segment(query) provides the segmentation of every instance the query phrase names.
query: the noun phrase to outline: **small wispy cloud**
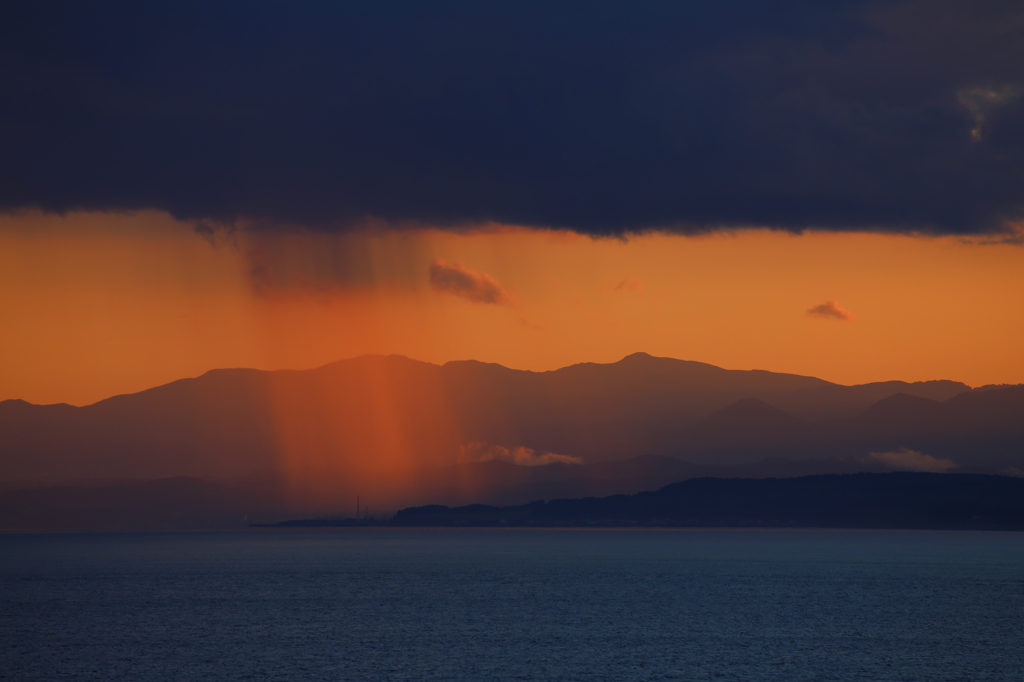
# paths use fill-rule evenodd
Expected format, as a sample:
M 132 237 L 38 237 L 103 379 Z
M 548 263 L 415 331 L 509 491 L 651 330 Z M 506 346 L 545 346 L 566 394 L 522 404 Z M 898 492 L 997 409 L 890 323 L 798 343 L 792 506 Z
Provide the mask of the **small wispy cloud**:
M 892 470 L 901 471 L 928 472 L 941 473 L 956 467 L 955 463 L 949 458 L 936 458 L 911 449 L 902 448 L 896 451 L 880 452 L 872 452 L 865 458 L 867 461 L 881 464 Z
M 837 301 L 830 299 L 821 304 L 808 309 L 806 315 L 813 317 L 834 319 L 842 321 L 851 321 L 855 319 L 855 315 L 841 306 Z
M 1011 85 L 1001 87 L 979 87 L 964 89 L 958 93 L 959 103 L 969 111 L 973 119 L 973 126 L 970 131 L 971 139 L 976 142 L 981 141 L 986 121 L 992 111 L 1001 104 L 1019 95 L 1019 90 Z
M 625 291 L 641 293 L 643 292 L 643 282 L 637 278 L 626 278 L 616 283 L 613 287 L 615 291 Z
M 464 444 L 460 449 L 460 461 L 470 463 L 498 460 L 512 463 L 522 466 L 540 466 L 552 464 L 582 464 L 582 460 L 577 457 L 547 452 L 539 452 L 527 447 L 519 446 L 510 448 L 478 442 Z
M 429 275 L 429 284 L 436 291 L 453 295 L 475 303 L 515 307 L 515 301 L 512 295 L 493 277 L 487 273 L 469 268 L 460 263 L 449 263 L 442 259 L 437 259 L 430 264 Z

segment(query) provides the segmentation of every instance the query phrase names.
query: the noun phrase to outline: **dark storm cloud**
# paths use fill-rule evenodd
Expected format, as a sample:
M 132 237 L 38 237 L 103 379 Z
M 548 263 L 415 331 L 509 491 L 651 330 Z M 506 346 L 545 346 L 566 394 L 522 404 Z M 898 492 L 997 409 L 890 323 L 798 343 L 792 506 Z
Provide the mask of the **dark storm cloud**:
M 732 226 L 972 233 L 1000 231 L 1024 212 L 1024 6 L 1017 0 L 934 0 L 906 2 L 716 0 L 712 2 L 374 2 L 137 3 L 133 2 L 3 3 L 0 22 L 0 208 L 39 207 L 49 210 L 159 208 L 193 220 L 342 229 L 367 219 L 460 226 L 482 221 L 569 228 L 597 235 L 662 227 L 688 233 Z

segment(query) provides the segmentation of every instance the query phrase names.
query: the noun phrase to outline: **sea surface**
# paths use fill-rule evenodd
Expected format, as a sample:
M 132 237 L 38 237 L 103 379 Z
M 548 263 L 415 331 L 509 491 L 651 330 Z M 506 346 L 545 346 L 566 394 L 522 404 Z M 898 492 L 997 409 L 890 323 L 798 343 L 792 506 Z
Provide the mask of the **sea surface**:
M 346 530 L 0 536 L 0 680 L 536 680 L 1024 680 L 1024 533 L 958 532 L 350 529 Z

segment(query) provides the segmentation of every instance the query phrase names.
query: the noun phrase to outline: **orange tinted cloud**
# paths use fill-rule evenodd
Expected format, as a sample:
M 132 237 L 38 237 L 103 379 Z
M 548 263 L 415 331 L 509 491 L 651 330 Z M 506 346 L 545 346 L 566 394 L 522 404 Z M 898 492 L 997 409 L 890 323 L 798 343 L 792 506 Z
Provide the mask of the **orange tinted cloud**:
M 872 452 L 866 457 L 867 461 L 881 463 L 893 470 L 906 471 L 912 471 L 935 472 L 940 473 L 956 467 L 955 463 L 947 458 L 935 458 L 917 451 L 904 448 L 895 451 L 885 452 Z
M 844 321 L 851 321 L 855 319 L 855 315 L 851 312 L 845 309 L 836 301 L 830 299 L 823 303 L 806 310 L 808 316 L 834 319 Z
M 468 462 L 479 462 L 497 460 L 509 462 L 523 466 L 539 466 L 558 463 L 563 464 L 582 464 L 582 458 L 547 452 L 540 452 L 528 447 L 521 446 L 510 448 L 478 442 L 474 442 L 461 446 L 459 461 Z
M 448 263 L 443 259 L 437 259 L 430 264 L 429 281 L 432 288 L 439 292 L 451 294 L 475 303 L 514 306 L 514 300 L 510 293 L 494 278 L 489 274 L 469 268 L 460 263 Z

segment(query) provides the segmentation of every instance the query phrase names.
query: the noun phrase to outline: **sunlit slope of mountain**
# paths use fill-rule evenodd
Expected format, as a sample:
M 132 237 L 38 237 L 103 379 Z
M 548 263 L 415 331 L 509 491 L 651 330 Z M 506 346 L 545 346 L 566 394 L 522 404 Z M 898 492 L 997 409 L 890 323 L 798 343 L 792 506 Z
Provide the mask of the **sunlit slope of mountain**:
M 708 464 L 751 463 L 768 457 L 811 458 L 862 456 L 878 448 L 917 448 L 930 455 L 957 447 L 957 465 L 1018 466 L 1011 454 L 1024 440 L 1024 405 L 1018 397 L 1023 389 L 1011 387 L 975 392 L 956 382 L 886 383 L 847 387 L 808 377 L 760 371 L 727 370 L 701 363 L 637 354 L 612 364 L 580 364 L 549 372 L 527 372 L 471 361 L 434 365 L 397 356 L 356 358 L 305 371 L 217 370 L 131 395 L 117 396 L 86 407 L 32 405 L 19 401 L 0 402 L 0 480 L 146 479 L 168 476 L 230 476 L 272 471 L 295 481 L 317 481 L 332 476 L 370 476 L 415 488 L 421 468 L 451 465 L 520 447 L 524 461 L 552 452 L 586 462 L 621 460 L 652 453 Z

